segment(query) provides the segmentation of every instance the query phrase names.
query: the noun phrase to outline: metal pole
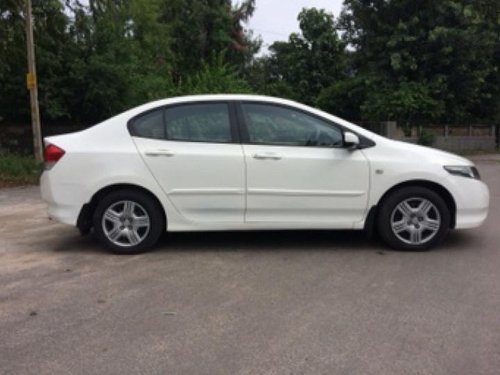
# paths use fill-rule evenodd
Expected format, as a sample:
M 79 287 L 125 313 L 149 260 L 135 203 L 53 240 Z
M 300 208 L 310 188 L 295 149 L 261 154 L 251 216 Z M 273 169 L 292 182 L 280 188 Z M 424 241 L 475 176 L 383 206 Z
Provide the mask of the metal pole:
M 43 150 L 41 134 L 40 115 L 39 111 L 37 83 L 33 32 L 31 0 L 26 0 L 25 18 L 26 24 L 27 59 L 28 64 L 27 87 L 30 92 L 30 105 L 32 124 L 34 155 L 38 162 L 43 162 Z

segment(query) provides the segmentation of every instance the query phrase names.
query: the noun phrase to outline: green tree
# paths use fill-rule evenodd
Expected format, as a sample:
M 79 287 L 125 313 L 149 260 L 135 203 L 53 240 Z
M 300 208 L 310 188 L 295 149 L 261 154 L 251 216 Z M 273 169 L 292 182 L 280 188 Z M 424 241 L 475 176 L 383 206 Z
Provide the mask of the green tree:
M 404 120 L 411 118 L 447 121 L 463 121 L 478 118 L 491 118 L 493 105 L 498 96 L 499 1 L 495 0 L 446 0 L 438 1 L 416 0 L 386 1 L 382 0 L 346 0 L 341 22 L 345 30 L 345 40 L 355 48 L 353 68 L 357 77 L 369 77 L 365 101 L 361 106 L 363 117 Z
M 33 0 L 34 30 L 36 36 L 36 51 L 39 94 L 42 116 L 51 119 L 59 118 L 68 114 L 64 102 L 64 97 L 69 93 L 63 78 L 67 72 L 67 61 L 64 49 L 69 39 L 65 32 L 68 24 L 62 4 L 56 0 Z M 0 118 L 16 122 L 25 120 L 29 115 L 29 98 L 25 80 L 27 70 L 24 11 L 24 0 L 8 0 L 0 3 Z
M 221 52 L 218 56 L 213 56 L 210 62 L 204 62 L 202 68 L 196 73 L 188 77 L 178 85 L 176 94 L 181 95 L 186 95 L 218 93 L 249 93 L 251 90 L 247 82 L 240 77 L 235 67 L 225 62 L 225 55 Z
M 172 60 L 168 26 L 159 21 L 161 0 L 91 0 L 85 3 L 75 0 L 33 0 L 34 27 L 40 106 L 43 121 L 67 121 L 88 123 L 100 120 L 130 107 L 168 94 L 174 87 L 170 79 L 171 70 L 168 61 Z M 10 121 L 26 122 L 29 118 L 28 94 L 25 83 L 26 61 L 26 52 L 24 30 L 24 0 L 9 0 L 0 4 L 0 117 Z
M 233 7 L 231 0 L 164 0 L 162 10 L 162 21 L 169 26 L 172 40 L 171 49 L 175 51 L 174 66 L 174 79 L 180 80 L 183 76 L 197 72 L 203 66 L 204 62 L 209 61 L 213 55 L 226 51 L 225 56 L 228 63 L 236 65 L 244 65 L 251 59 L 260 46 L 259 41 L 253 40 L 251 34 L 245 32 L 243 25 L 253 13 L 255 8 L 255 0 L 247 0 L 240 2 L 238 6 Z
M 159 21 L 160 2 L 155 0 L 129 0 L 125 1 L 91 0 L 88 6 L 82 5 L 77 1 L 72 5 L 73 21 L 69 32 L 72 42 L 71 51 L 67 51 L 71 57 L 70 68 L 66 83 L 72 87 L 72 96 L 69 104 L 72 115 L 78 121 L 98 121 L 138 104 L 167 95 L 173 86 L 169 79 L 170 66 L 167 62 L 171 60 L 168 27 Z
M 269 47 L 270 55 L 262 59 L 254 69 L 259 70 L 269 77 L 257 81 L 263 85 L 260 90 L 274 95 L 287 96 L 308 104 L 314 104 L 316 99 L 320 92 L 343 76 L 345 69 L 345 45 L 340 39 L 336 28 L 336 24 L 332 15 L 322 10 L 311 8 L 302 10 L 298 17 L 301 32 L 291 34 L 287 42 L 276 42 Z
M 25 65 L 19 65 L 25 57 L 24 37 L 22 33 L 23 23 L 23 19 L 21 15 L 22 9 L 22 2 L 13 0 L 0 2 L 0 120 L 5 119 L 12 119 L 17 117 L 16 109 L 26 104 L 23 99 L 25 90 L 24 75 L 26 71 Z
M 367 77 L 359 76 L 349 76 L 335 82 L 321 91 L 316 100 L 316 106 L 326 111 L 346 119 L 353 121 L 361 119 L 360 109 L 365 101 L 366 97 L 367 88 L 370 82 Z

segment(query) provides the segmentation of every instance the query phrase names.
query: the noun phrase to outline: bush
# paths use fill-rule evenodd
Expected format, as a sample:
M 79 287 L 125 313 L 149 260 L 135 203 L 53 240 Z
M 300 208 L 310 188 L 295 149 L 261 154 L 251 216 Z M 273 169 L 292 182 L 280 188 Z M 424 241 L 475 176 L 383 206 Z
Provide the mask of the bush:
M 178 95 L 215 94 L 236 93 L 249 93 L 252 91 L 246 81 L 239 76 L 235 69 L 224 62 L 224 53 L 212 57 L 210 64 L 204 62 L 200 71 L 188 77 L 180 83 L 176 93 Z
M 435 140 L 435 135 L 431 132 L 425 129 L 423 129 L 420 133 L 420 134 L 418 138 L 417 143 L 424 146 L 431 146 L 434 144 Z
M 365 100 L 366 85 L 365 78 L 363 77 L 358 77 L 356 78 L 350 78 L 335 82 L 330 86 L 322 90 L 316 101 L 316 106 L 323 110 L 340 117 L 353 121 L 359 120 L 361 119 L 360 108 Z
M 31 156 L 15 154 L 14 153 L 0 152 L 0 187 L 36 184 L 40 175 L 41 167 L 35 159 Z

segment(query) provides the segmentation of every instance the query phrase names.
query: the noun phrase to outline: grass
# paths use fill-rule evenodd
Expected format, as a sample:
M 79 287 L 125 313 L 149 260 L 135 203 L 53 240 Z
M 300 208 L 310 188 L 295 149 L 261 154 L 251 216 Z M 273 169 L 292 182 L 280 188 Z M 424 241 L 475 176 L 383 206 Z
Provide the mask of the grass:
M 20 186 L 27 185 L 37 184 L 40 175 L 41 167 L 34 158 L 33 156 L 23 155 L 5 152 L 0 152 L 0 187 Z

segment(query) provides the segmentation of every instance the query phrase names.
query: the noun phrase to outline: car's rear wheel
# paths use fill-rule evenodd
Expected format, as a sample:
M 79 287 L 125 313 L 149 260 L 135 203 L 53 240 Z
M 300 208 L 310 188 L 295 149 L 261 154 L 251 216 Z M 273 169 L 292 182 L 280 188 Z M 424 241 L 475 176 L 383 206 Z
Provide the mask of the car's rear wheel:
M 382 238 L 387 244 L 396 249 L 413 250 L 427 250 L 438 244 L 444 239 L 448 232 L 450 227 L 450 212 L 445 202 L 441 196 L 435 192 L 425 187 L 406 187 L 395 191 L 388 196 L 382 203 L 380 209 L 378 219 L 378 226 L 379 232 Z
M 93 216 L 93 222 L 96 234 L 100 241 L 114 252 L 121 254 L 133 254 L 145 251 L 154 246 L 163 232 L 165 227 L 163 215 L 158 203 L 146 194 L 139 191 L 127 189 L 112 192 L 99 201 Z

